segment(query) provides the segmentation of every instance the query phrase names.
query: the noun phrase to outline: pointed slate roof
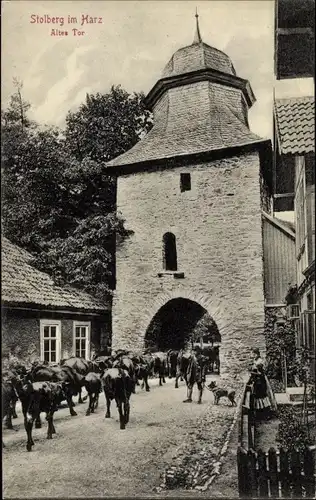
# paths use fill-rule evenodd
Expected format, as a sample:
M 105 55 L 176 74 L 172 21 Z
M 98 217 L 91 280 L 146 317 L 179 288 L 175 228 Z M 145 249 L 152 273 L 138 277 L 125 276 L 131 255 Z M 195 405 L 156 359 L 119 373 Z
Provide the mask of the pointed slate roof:
M 286 99 L 276 99 L 275 104 L 276 130 L 281 154 L 305 154 L 315 151 L 315 126 L 314 117 L 315 101 L 314 97 L 297 97 Z
M 255 100 L 249 82 L 237 76 L 229 57 L 222 52 L 204 43 L 201 37 L 197 16 L 196 32 L 193 43 L 189 46 L 179 49 L 172 57 L 163 72 L 163 76 L 148 94 L 147 102 L 154 112 L 154 125 L 150 132 L 130 150 L 107 163 L 107 167 L 125 166 L 207 152 L 265 142 L 249 129 L 247 116 L 248 110 Z
M 55 285 L 52 279 L 49 275 L 38 270 L 30 264 L 33 256 L 23 249 L 13 244 L 6 238 L 2 236 L 2 268 L 1 272 L 2 294 L 2 301 L 4 305 L 19 306 L 23 305 L 44 306 L 51 308 L 75 309 L 79 311 L 95 311 L 102 312 L 109 310 L 109 306 L 84 291 L 71 287 L 66 286 L 62 287 Z

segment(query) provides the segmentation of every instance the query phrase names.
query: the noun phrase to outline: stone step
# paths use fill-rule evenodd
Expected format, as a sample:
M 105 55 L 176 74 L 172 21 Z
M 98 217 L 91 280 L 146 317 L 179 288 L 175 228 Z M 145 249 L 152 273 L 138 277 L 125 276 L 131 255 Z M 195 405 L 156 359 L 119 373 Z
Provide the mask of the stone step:
M 304 387 L 289 387 L 287 388 L 286 389 L 286 393 L 291 401 L 294 402 L 301 402 L 303 401 L 304 393 Z
M 299 400 L 291 399 L 288 393 L 284 392 L 282 393 L 275 393 L 274 395 L 278 406 L 281 406 L 285 405 L 299 407 L 303 405 L 303 399 Z M 307 406 L 310 408 L 314 408 L 314 405 L 312 401 L 308 401 Z

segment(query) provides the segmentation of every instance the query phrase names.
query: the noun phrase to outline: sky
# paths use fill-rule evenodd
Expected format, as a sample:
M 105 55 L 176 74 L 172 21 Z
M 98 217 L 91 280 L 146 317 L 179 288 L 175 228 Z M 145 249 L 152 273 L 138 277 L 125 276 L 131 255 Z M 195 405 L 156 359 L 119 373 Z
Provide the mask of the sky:
M 111 86 L 119 84 L 129 92 L 144 91 L 146 95 L 159 78 L 165 65 L 176 50 L 192 43 L 195 29 L 195 8 L 199 14 L 200 29 L 203 41 L 223 51 L 229 55 L 239 76 L 250 81 L 257 100 L 249 114 L 250 128 L 261 137 L 271 137 L 272 128 L 273 72 L 273 42 L 274 4 L 272 0 L 247 0 L 161 1 L 120 1 L 85 0 L 67 1 L 11 0 L 2 2 L 2 101 L 5 106 L 13 90 L 12 80 L 16 77 L 23 82 L 23 98 L 32 104 L 31 117 L 39 122 L 63 126 L 67 110 L 76 110 L 84 100 L 86 93 L 107 92 Z M 31 22 L 44 15 L 62 18 L 64 22 L 52 23 Z M 96 17 L 96 22 L 82 24 L 82 16 Z M 52 29 L 68 32 L 68 36 L 52 36 Z M 76 17 L 77 24 L 68 24 L 68 16 Z M 73 29 L 84 31 L 84 35 L 73 34 Z
M 192 43 L 195 29 L 195 8 L 199 14 L 200 29 L 203 41 L 223 51 L 229 55 L 239 76 L 249 79 L 257 99 L 249 116 L 252 130 L 265 138 L 271 135 L 271 86 L 273 75 L 273 1 L 255 1 L 157 1 L 50 1 L 12 0 L 2 3 L 2 103 L 6 103 L 13 90 L 12 80 L 15 76 L 24 82 L 23 95 L 32 105 L 32 117 L 40 122 L 62 125 L 68 109 L 75 109 L 84 101 L 86 93 L 107 92 L 113 84 L 120 84 L 128 91 L 144 91 L 146 95 L 159 78 L 165 65 L 176 50 Z M 64 17 L 64 25 L 32 22 L 32 16 Z M 97 18 L 97 23 L 81 24 L 82 14 Z M 68 36 L 51 36 L 52 28 L 68 32 Z M 77 18 L 78 24 L 67 24 L 68 15 Z M 85 31 L 84 35 L 73 35 L 72 28 Z

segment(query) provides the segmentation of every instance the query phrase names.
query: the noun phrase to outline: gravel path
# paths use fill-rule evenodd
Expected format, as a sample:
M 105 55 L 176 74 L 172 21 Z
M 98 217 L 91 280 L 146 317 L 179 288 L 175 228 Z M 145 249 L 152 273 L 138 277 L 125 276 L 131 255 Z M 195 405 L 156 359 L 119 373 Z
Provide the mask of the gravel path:
M 172 464 L 178 449 L 194 430 L 197 420 L 207 413 L 211 420 L 213 410 L 215 424 L 212 433 L 215 442 L 225 429 L 220 416 L 232 415 L 233 409 L 225 405 L 215 407 L 210 405 L 213 401 L 213 395 L 205 389 L 202 405 L 196 404 L 197 393 L 192 394 L 195 400 L 192 404 L 182 404 L 187 394 L 183 381 L 178 390 L 174 389 L 174 380 L 168 380 L 164 387 L 159 387 L 156 379 L 150 381 L 151 392 L 147 393 L 137 388 L 137 395 L 132 395 L 130 423 L 124 431 L 119 429 L 118 416 L 115 404 L 112 403 L 112 418 L 104 420 L 105 404 L 104 396 L 100 395 L 99 407 L 96 413 L 86 417 L 85 413 L 87 404 L 76 406 L 78 417 L 71 417 L 67 408 L 58 411 L 55 415 L 56 434 L 50 442 L 46 440 L 46 421 L 41 429 L 34 429 L 34 439 L 35 445 L 29 454 L 26 450 L 26 437 L 21 416 L 12 422 L 18 431 L 3 430 L 3 440 L 6 446 L 3 451 L 3 493 L 5 498 L 55 497 L 148 496 L 164 496 L 153 492 L 153 488 L 161 483 L 161 474 L 168 464 Z

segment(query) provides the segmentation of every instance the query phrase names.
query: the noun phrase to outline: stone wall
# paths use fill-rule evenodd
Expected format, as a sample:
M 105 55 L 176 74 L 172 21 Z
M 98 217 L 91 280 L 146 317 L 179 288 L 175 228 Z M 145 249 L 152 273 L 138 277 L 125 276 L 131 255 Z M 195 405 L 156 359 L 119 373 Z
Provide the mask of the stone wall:
M 252 153 L 195 165 L 163 170 L 154 170 L 118 177 L 117 206 L 126 221 L 126 227 L 135 232 L 116 252 L 116 277 L 117 283 L 112 312 L 113 348 L 128 348 L 139 350 L 143 348 L 145 332 L 151 320 L 161 306 L 173 298 L 182 297 L 196 302 L 206 309 L 216 322 L 222 337 L 221 358 L 222 372 L 238 373 L 248 366 L 251 347 L 257 346 L 264 352 L 264 312 L 260 170 L 259 153 Z M 184 278 L 178 280 L 172 275 L 160 274 L 162 270 L 162 237 L 165 232 L 174 232 L 177 243 L 178 271 L 184 273 Z M 191 190 L 180 193 L 180 173 L 191 173 Z
M 89 316 L 72 314 L 50 313 L 22 310 L 4 309 L 2 320 L 2 349 L 4 352 L 9 351 L 17 353 L 22 358 L 39 358 L 40 354 L 40 319 L 52 319 L 61 320 L 61 358 L 65 358 L 70 357 L 73 353 L 73 321 L 91 321 L 91 350 L 100 349 L 102 331 L 106 328 L 108 332 L 108 317 Z

